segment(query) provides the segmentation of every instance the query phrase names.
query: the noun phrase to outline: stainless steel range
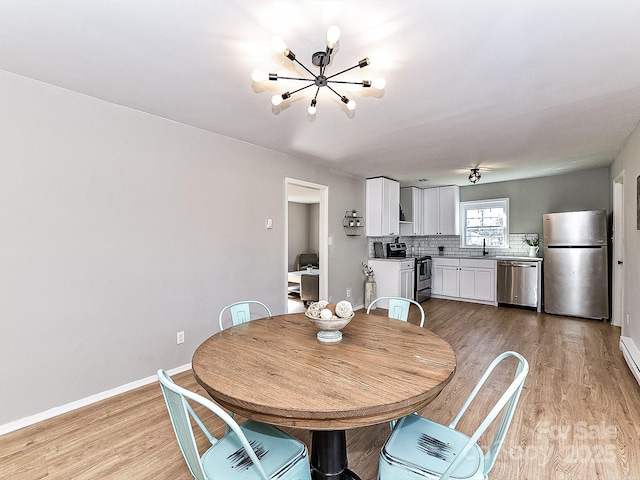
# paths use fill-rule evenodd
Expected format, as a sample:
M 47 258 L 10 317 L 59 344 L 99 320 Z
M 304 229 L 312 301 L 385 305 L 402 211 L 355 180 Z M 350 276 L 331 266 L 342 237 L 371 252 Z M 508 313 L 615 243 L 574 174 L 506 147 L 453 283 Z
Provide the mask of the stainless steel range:
M 432 278 L 432 261 L 431 256 L 423 256 L 419 257 L 416 257 L 415 263 L 416 267 L 415 282 L 415 298 L 418 303 L 428 300 L 431 296 Z

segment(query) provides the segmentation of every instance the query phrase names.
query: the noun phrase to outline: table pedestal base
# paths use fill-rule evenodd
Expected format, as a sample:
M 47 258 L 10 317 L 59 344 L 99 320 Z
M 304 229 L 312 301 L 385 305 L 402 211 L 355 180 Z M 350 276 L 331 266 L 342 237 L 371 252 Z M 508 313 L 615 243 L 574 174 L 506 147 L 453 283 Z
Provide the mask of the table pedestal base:
M 338 430 L 334 431 L 312 431 L 311 459 L 311 472 L 313 480 L 360 480 L 359 476 L 347 468 L 346 434 L 344 430 Z

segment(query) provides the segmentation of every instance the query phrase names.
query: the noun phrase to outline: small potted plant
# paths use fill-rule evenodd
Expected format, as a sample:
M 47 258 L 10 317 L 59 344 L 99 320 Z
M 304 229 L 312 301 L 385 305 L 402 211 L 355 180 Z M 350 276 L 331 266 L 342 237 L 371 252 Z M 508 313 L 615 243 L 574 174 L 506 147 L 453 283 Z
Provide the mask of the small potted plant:
M 439 255 L 443 255 L 444 253 L 444 251 L 445 247 L 443 246 L 438 246 L 439 254 Z
M 357 212 L 356 210 L 352 210 L 352 217 L 357 217 Z
M 530 239 L 528 235 L 524 236 L 523 243 L 526 244 L 529 248 L 529 256 L 532 257 L 536 257 L 539 251 L 539 236 L 536 234 L 531 237 Z
M 313 267 L 314 266 L 310 263 L 308 263 L 306 268 L 308 273 L 312 273 Z

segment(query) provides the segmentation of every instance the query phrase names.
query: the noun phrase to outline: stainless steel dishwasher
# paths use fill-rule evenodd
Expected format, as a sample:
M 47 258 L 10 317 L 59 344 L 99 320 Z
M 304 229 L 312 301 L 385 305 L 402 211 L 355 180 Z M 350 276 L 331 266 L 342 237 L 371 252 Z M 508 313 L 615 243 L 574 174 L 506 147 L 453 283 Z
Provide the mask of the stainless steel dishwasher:
M 499 260 L 497 263 L 497 303 L 504 304 L 537 308 L 539 307 L 538 302 L 539 272 L 540 262 L 536 261 L 510 260 Z

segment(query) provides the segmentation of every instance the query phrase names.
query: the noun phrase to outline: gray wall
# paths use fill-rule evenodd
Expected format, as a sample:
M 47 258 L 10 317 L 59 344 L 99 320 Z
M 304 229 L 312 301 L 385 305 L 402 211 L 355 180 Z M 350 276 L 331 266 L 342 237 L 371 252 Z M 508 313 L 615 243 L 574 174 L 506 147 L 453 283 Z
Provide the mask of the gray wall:
M 319 253 L 319 223 L 320 219 L 319 215 L 320 209 L 320 204 L 310 204 L 308 209 L 309 219 L 309 252 L 315 253 Z
M 288 240 L 288 271 L 296 270 L 299 254 L 302 253 L 310 252 L 310 208 L 309 204 L 298 203 L 294 202 L 288 202 L 289 223 Z M 319 253 L 316 248 L 315 253 Z
M 629 314 L 629 325 L 622 321 L 622 335 L 631 337 L 636 347 L 640 347 L 640 232 L 637 228 L 637 217 L 640 206 L 640 194 L 638 190 L 637 179 L 640 175 L 640 127 L 637 127 L 630 137 L 626 145 L 611 167 L 611 177 L 612 181 L 624 170 L 624 282 L 625 286 L 624 293 L 623 317 Z
M 510 212 L 510 233 L 531 233 L 536 232 L 542 235 L 542 214 L 547 213 L 578 210 L 591 210 L 606 209 L 610 214 L 611 210 L 611 187 L 608 168 L 581 171 L 569 174 L 514 181 L 472 185 L 460 188 L 460 201 L 466 201 L 508 197 Z
M 3 393 L 0 426 L 153 375 L 158 368 L 169 369 L 189 363 L 196 346 L 217 330 L 216 316 L 225 304 L 249 297 L 266 302 L 275 314 L 286 312 L 286 270 L 284 218 L 286 210 L 285 176 L 329 186 L 329 235 L 334 239 L 329 251 L 329 301 L 343 300 L 345 287 L 354 288 L 354 304 L 363 304 L 361 262 L 366 259 L 366 240 L 345 237 L 341 222 L 346 209 L 364 209 L 364 181 L 334 174 L 325 168 L 242 142 L 0 71 L 0 130 L 3 134 L 0 161 L 0 360 L 3 370 Z M 185 330 L 185 344 L 176 345 L 176 331 Z M 266 218 L 273 218 L 274 229 L 265 229 Z M 278 128 L 277 117 L 264 128 Z

